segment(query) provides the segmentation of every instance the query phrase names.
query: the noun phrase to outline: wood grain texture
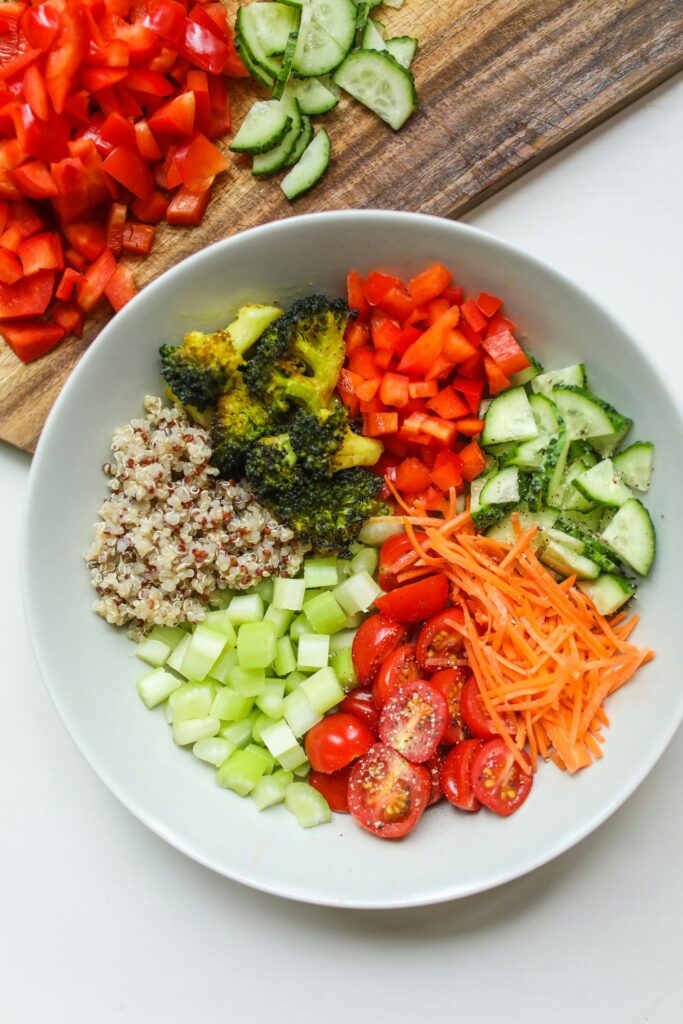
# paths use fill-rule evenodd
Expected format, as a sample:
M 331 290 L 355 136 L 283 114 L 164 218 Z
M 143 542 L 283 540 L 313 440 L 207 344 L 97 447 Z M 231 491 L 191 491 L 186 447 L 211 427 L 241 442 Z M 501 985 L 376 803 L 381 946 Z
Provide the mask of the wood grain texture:
M 159 228 L 154 253 L 135 269 L 140 287 L 176 262 L 214 241 L 254 225 L 306 212 L 344 208 L 394 208 L 456 218 L 683 67 L 683 1 L 679 0 L 407 0 L 401 10 L 382 9 L 388 35 L 415 34 L 421 42 L 414 68 L 421 107 L 398 135 L 346 96 L 324 122 L 332 138 L 333 159 L 323 184 L 291 206 L 274 183 L 252 178 L 248 164 L 237 160 L 222 179 L 202 224 L 194 230 Z M 0 341 L 0 438 L 33 451 L 46 416 L 67 376 L 108 317 L 105 311 L 90 320 L 83 340 L 69 339 L 45 358 L 24 367 Z M 253 82 L 234 83 L 233 104 L 236 124 L 261 90 Z

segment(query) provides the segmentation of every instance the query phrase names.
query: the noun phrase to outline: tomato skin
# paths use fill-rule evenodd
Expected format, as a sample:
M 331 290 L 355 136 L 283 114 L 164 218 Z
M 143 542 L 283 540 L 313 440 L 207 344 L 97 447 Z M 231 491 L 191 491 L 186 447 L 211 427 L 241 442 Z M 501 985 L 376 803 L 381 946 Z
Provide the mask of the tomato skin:
M 448 600 L 450 587 L 448 578 L 442 574 L 435 574 L 413 583 L 401 586 L 378 598 L 375 603 L 376 607 L 385 614 L 401 622 L 409 624 L 420 622 L 433 616 L 444 608 Z
M 467 738 L 468 732 L 462 716 L 461 700 L 463 688 L 470 674 L 467 670 L 460 668 L 448 668 L 435 673 L 430 680 L 430 684 L 441 692 L 446 700 L 448 711 L 448 719 L 442 742 L 447 745 L 454 745 Z
M 333 773 L 311 772 L 307 781 L 314 788 L 325 798 L 332 812 L 349 814 L 348 795 L 348 782 L 351 770 L 350 765 Z
M 375 704 L 380 710 L 399 688 L 412 681 L 418 679 L 422 676 L 415 654 L 415 646 L 411 644 L 404 644 L 397 648 L 383 659 L 379 672 L 372 691 Z
M 466 726 L 474 737 L 486 740 L 498 738 L 498 731 L 487 711 L 480 693 L 476 679 L 473 674 L 466 682 L 461 692 L 461 706 L 462 716 Z M 514 735 L 516 731 L 514 716 L 508 713 L 502 713 L 500 717 L 503 721 L 510 734 Z
M 361 684 L 367 686 L 372 685 L 378 673 L 382 660 L 407 638 L 406 626 L 385 614 L 376 614 L 365 620 L 358 629 L 354 638 L 352 648 L 352 659 L 356 674 Z
M 367 754 L 356 762 L 350 773 L 348 792 L 349 811 L 359 825 L 379 837 L 389 839 L 401 838 L 414 828 L 428 804 L 431 790 L 430 773 L 423 766 L 410 763 L 396 751 L 382 743 L 376 743 Z
M 441 774 L 444 761 L 444 756 L 441 750 L 437 750 L 425 764 L 424 767 L 429 771 L 430 775 L 431 787 L 429 799 L 427 806 L 431 806 L 443 799 L 444 794 L 441 783 Z
M 309 730 L 305 739 L 306 753 L 314 771 L 329 774 L 336 772 L 344 768 L 357 758 L 365 754 L 374 745 L 375 737 L 365 724 L 357 718 L 344 712 L 337 712 L 327 716 Z
M 398 587 L 397 573 L 408 567 L 408 562 L 401 564 L 403 559 L 415 551 L 410 539 L 406 533 L 394 535 L 385 541 L 380 551 L 378 578 L 378 584 L 385 592 Z M 419 541 L 426 539 L 423 533 L 416 533 L 416 537 Z
M 525 801 L 532 787 L 533 777 L 530 769 L 527 774 L 520 766 L 503 740 L 498 738 L 488 741 L 477 754 L 471 766 L 471 778 L 474 795 L 489 809 L 502 816 L 508 816 L 515 812 Z M 522 756 L 530 766 L 528 755 L 522 750 Z
M 340 711 L 354 716 L 365 724 L 376 739 L 379 735 L 379 709 L 376 704 L 371 690 L 358 687 L 349 693 L 339 705 Z
M 443 737 L 448 717 L 448 708 L 443 694 L 424 680 L 415 680 L 404 685 L 391 697 L 383 707 L 380 718 L 380 739 L 412 762 L 419 763 L 427 761 L 434 755 Z
M 477 812 L 481 806 L 481 802 L 474 792 L 472 780 L 472 766 L 475 759 L 484 746 L 484 741 L 480 739 L 464 739 L 459 742 L 451 749 L 443 762 L 441 770 L 441 787 L 446 799 L 457 808 L 470 812 Z
M 458 627 L 462 627 L 464 620 L 462 610 L 454 608 L 448 608 L 431 618 L 422 626 L 417 640 L 416 653 L 419 664 L 425 672 L 432 673 L 443 669 L 455 667 L 464 657 L 464 638 Z

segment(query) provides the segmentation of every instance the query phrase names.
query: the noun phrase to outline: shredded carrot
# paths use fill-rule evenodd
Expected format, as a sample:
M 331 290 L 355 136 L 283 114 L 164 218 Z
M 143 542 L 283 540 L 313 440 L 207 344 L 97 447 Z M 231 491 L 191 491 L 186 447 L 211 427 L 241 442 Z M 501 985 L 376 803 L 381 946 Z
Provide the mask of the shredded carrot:
M 474 533 L 469 511 L 442 519 L 409 515 L 400 517 L 414 551 L 402 561 L 400 580 L 408 581 L 436 571 L 445 574 L 452 584 L 452 603 L 463 610 L 463 623 L 458 627 L 485 706 L 500 735 L 525 772 L 529 770 L 521 750 L 528 744 L 533 771 L 539 757 L 573 773 L 602 757 L 603 728 L 610 726 L 603 702 L 655 655 L 650 649 L 637 647 L 628 639 L 639 618 L 622 612 L 608 620 L 597 612 L 590 599 L 575 586 L 575 577 L 560 581 L 536 558 L 532 544 L 537 526 L 523 532 L 516 517 L 512 518 L 517 538 L 513 545 Z M 450 512 L 455 513 L 455 493 L 450 494 Z M 395 492 L 399 506 L 406 508 Z

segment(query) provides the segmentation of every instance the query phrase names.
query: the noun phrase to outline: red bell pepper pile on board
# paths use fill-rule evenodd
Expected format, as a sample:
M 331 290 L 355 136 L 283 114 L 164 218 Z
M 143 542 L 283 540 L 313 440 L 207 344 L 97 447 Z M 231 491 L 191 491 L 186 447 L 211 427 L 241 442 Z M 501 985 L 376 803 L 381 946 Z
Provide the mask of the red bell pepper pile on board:
M 181 0 L 30 0 L 0 3 L 0 331 L 23 362 L 43 355 L 71 331 L 81 336 L 84 318 L 103 295 L 117 311 L 137 292 L 129 265 L 116 262 L 121 255 L 147 255 L 152 249 L 156 225 L 164 219 L 170 224 L 197 225 L 205 212 L 214 179 L 229 163 L 212 141 L 231 130 L 227 77 L 248 77 L 236 52 L 225 8 L 221 3 Z
M 347 357 L 337 390 L 352 419 L 362 414 L 363 434 L 382 439 L 386 450 L 374 469 L 392 483 L 415 514 L 447 513 L 450 487 L 462 494 L 465 481 L 472 481 L 485 467 L 485 459 L 476 439 L 485 424 L 478 414 L 484 394 L 494 395 L 510 386 L 510 376 L 531 365 L 514 336 L 516 324 L 501 314 L 502 300 L 483 291 L 476 299 L 465 299 L 463 288 L 453 285 L 451 273 L 442 264 L 434 264 L 407 283 L 381 271 L 372 271 L 365 280 L 353 269 L 347 276 L 348 305 L 359 313 L 346 332 Z

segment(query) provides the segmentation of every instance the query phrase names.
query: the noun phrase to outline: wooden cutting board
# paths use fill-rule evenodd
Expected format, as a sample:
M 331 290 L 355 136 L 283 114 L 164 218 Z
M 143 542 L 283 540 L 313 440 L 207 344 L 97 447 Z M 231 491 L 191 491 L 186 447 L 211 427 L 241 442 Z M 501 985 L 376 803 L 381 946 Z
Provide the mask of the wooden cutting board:
M 683 67 L 683 0 L 406 0 L 402 9 L 381 8 L 376 14 L 385 24 L 387 35 L 413 34 L 421 40 L 414 68 L 421 107 L 398 135 L 347 96 L 324 121 L 332 139 L 333 159 L 323 184 L 290 206 L 274 181 L 254 180 L 247 165 L 238 161 L 222 178 L 202 224 L 194 230 L 159 228 L 154 252 L 135 269 L 140 287 L 183 258 L 214 241 L 254 225 L 302 213 L 348 207 L 414 210 L 449 217 L 459 216 Z M 70 338 L 46 357 L 24 367 L 0 340 L 0 438 L 33 451 L 50 407 L 77 360 L 107 319 L 106 311 L 89 321 L 83 340 Z M 236 124 L 261 90 L 253 83 L 239 82 L 232 91 Z

